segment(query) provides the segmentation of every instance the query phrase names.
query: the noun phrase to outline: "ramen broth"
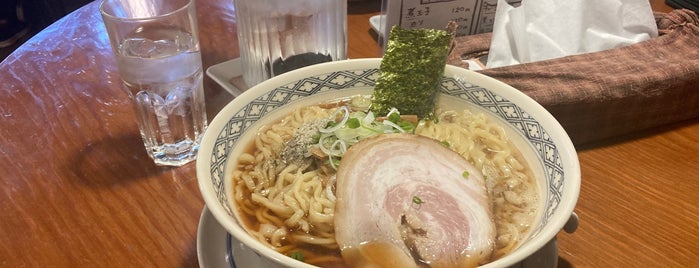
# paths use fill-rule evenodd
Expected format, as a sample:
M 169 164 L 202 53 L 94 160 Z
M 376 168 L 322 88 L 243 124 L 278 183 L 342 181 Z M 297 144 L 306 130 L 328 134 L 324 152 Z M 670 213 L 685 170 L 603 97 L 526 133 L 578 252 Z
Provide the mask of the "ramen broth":
M 349 98 L 317 105 L 298 108 L 274 123 L 261 127 L 249 146 L 238 159 L 232 174 L 233 179 L 232 190 L 239 216 L 250 234 L 282 254 L 322 267 L 346 267 L 334 238 L 333 220 L 334 206 L 334 170 L 313 156 L 313 152 L 306 151 L 305 144 L 314 140 L 314 131 L 333 117 L 338 105 L 348 104 Z M 490 262 L 498 259 L 514 249 L 528 237 L 538 212 L 539 202 L 539 189 L 531 169 L 520 151 L 513 144 L 500 122 L 480 111 L 454 101 L 438 101 L 436 113 L 438 121 L 421 121 L 415 129 L 415 134 L 431 137 L 444 143 L 478 168 L 484 175 L 497 232 L 494 252 Z

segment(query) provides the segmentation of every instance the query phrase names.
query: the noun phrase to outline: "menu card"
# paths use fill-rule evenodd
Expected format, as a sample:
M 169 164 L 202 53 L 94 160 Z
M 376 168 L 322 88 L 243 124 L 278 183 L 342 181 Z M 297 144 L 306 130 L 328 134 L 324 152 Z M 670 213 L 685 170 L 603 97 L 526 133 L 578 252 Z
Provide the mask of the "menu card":
M 445 29 L 447 24 L 451 21 L 455 21 L 459 25 L 456 35 L 458 36 L 469 35 L 488 32 L 492 32 L 496 11 L 497 0 L 383 0 L 382 5 L 382 13 L 380 25 L 380 32 L 385 33 L 389 33 L 391 29 L 395 24 L 405 29 L 428 28 L 435 29 Z M 518 6 L 522 0 L 507 0 L 508 3 L 514 6 Z M 384 42 L 388 39 L 384 37 Z

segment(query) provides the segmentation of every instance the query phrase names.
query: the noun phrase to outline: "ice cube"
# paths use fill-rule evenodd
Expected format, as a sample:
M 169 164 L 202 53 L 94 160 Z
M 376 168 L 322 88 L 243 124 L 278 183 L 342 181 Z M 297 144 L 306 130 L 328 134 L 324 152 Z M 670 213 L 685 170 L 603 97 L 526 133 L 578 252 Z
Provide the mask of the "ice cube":
M 187 114 L 188 110 L 188 104 L 190 89 L 182 86 L 179 86 L 171 90 L 167 95 L 165 99 L 165 105 L 168 112 L 170 114 L 178 115 L 183 116 Z
M 122 55 L 135 57 L 146 58 L 151 58 L 160 57 L 164 55 L 170 55 L 176 53 L 179 49 L 177 42 L 170 40 L 153 40 L 145 38 L 132 38 L 124 41 L 121 46 L 122 50 Z

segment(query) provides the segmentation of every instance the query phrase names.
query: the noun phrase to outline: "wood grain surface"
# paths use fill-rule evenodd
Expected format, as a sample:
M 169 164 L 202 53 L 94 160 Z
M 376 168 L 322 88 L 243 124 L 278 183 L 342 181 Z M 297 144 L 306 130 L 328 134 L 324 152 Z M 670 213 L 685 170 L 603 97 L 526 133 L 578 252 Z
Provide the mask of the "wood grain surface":
M 0 224 L 0 267 L 197 267 L 196 235 L 199 218 L 204 205 L 196 180 L 194 163 L 178 168 L 156 167 L 145 154 L 132 109 L 123 90 L 96 2 L 92 2 L 55 23 L 27 42 L 0 64 Z M 699 119 L 651 129 L 578 148 L 582 174 L 582 188 L 576 211 L 580 217 L 580 226 L 574 234 L 559 233 L 559 267 L 699 267 Z M 231 0 L 198 0 L 197 5 L 203 61 L 206 67 L 237 57 L 236 21 Z M 348 11 L 348 57 L 353 58 L 377 57 L 382 54 L 368 20 L 380 12 L 380 0 L 350 1 Z M 207 77 L 205 81 L 208 118 L 212 118 L 233 97 Z M 655 0 L 650 2 L 655 11 L 670 11 L 663 1 Z

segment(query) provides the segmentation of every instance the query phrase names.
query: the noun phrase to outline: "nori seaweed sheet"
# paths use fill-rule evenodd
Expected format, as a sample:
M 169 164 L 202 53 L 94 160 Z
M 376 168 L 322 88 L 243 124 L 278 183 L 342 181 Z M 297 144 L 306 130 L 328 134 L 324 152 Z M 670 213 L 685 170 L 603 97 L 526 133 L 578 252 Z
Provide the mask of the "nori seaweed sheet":
M 386 115 L 391 108 L 397 108 L 402 115 L 417 115 L 420 119 L 433 117 L 434 111 L 434 105 L 439 83 L 443 74 L 450 48 L 452 35 L 445 30 L 425 29 L 404 29 L 394 26 L 391 30 L 384 55 L 380 65 L 380 75 L 373 91 L 371 111 L 380 116 Z

